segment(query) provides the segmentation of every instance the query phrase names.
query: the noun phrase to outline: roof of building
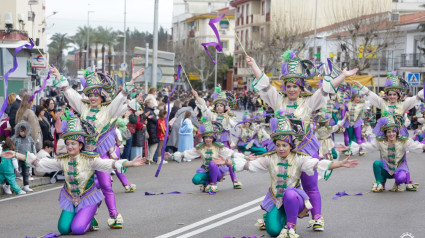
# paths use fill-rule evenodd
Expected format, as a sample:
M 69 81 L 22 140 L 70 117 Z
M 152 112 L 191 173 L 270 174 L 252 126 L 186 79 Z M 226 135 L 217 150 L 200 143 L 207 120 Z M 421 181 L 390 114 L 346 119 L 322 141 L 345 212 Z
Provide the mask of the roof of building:
M 218 16 L 219 15 L 226 14 L 224 15 L 230 19 L 234 19 L 235 17 L 235 9 L 229 9 L 228 7 L 226 8 L 225 8 L 217 10 L 217 14 L 216 12 L 206 13 L 195 15 L 191 17 L 186 19 L 186 22 L 192 22 L 196 20 L 201 19 L 217 18 Z

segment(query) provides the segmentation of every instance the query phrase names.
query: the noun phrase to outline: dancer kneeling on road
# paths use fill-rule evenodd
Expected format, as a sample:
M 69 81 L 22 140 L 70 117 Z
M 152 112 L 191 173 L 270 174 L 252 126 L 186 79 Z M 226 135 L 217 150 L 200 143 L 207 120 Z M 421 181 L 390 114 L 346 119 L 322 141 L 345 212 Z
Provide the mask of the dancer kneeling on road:
M 352 154 L 357 154 L 362 149 L 365 151 L 375 151 L 379 150 L 380 154 L 380 160 L 376 160 L 373 164 L 373 170 L 376 182 L 373 184 L 372 191 L 375 192 L 384 192 L 386 180 L 394 178 L 395 182 L 392 191 L 398 192 L 403 191 L 402 184 L 406 184 L 406 191 L 416 191 L 419 185 L 419 184 L 411 182 L 410 174 L 407 162 L 407 151 L 417 153 L 425 152 L 425 145 L 419 142 L 402 135 L 401 132 L 403 126 L 402 121 L 402 116 L 383 111 L 382 117 L 378 120 L 373 132 L 378 136 L 372 142 L 362 143 L 363 144 L 352 143 L 350 147 L 341 145 L 337 147 L 337 150 L 342 151 L 348 151 Z
M 165 158 L 173 158 L 176 162 L 186 161 L 198 158 L 202 158 L 203 160 L 202 166 L 198 169 L 192 181 L 195 185 L 201 185 L 201 190 L 209 193 L 210 194 L 214 194 L 218 191 L 217 186 L 217 182 L 222 180 L 226 174 L 230 174 L 233 184 L 234 189 L 241 189 L 242 185 L 237 180 L 233 166 L 229 165 L 225 166 L 219 166 L 213 162 L 213 158 L 218 158 L 218 156 L 223 156 L 227 158 L 245 157 L 243 154 L 235 152 L 229 148 L 225 147 L 223 143 L 214 141 L 217 130 L 215 130 L 211 121 L 206 121 L 205 118 L 202 118 L 203 123 L 199 129 L 204 142 L 198 144 L 195 148 L 181 152 L 177 152 L 173 154 L 165 153 Z
M 277 118 L 272 118 L 270 122 L 273 133 L 271 136 L 276 146 L 275 152 L 269 155 L 260 157 L 254 160 L 250 161 L 240 157 L 236 157 L 233 161 L 222 157 L 214 160 L 215 164 L 220 164 L 233 165 L 237 171 L 248 170 L 252 172 L 268 171 L 271 178 L 271 185 L 267 194 L 261 206 L 267 213 L 264 216 L 266 230 L 269 235 L 273 237 L 284 238 L 288 237 L 293 238 L 300 237 L 295 233 L 297 217 L 304 217 L 312 207 L 309 201 L 309 197 L 303 190 L 299 183 L 299 180 L 302 172 L 312 175 L 316 170 L 321 177 L 329 178 L 332 169 L 343 167 L 352 168 L 358 164 L 358 160 L 349 160 L 348 156 L 345 160 L 332 162 L 328 160 L 319 160 L 307 155 L 295 153 L 297 141 L 295 139 L 296 132 L 293 128 L 292 124 L 285 115 Z
M 58 224 L 58 230 L 63 235 L 71 233 L 78 235 L 85 234 L 89 229 L 94 230 L 98 229 L 97 222 L 94 217 L 100 203 L 104 198 L 102 193 L 95 183 L 95 171 L 102 171 L 106 173 L 110 173 L 116 169 L 124 173 L 127 167 L 137 167 L 145 164 L 145 158 L 139 157 L 132 161 L 123 160 L 101 159 L 97 153 L 84 151 L 86 133 L 81 128 L 80 120 L 76 117 L 71 117 L 67 122 L 68 128 L 66 133 L 62 137 L 65 141 L 68 154 L 59 156 L 54 159 L 36 159 L 36 155 L 31 153 L 21 154 L 10 150 L 2 153 L 1 156 L 8 159 L 15 158 L 25 162 L 29 165 L 34 167 L 41 172 L 51 172 L 63 170 L 65 175 L 65 186 L 60 190 L 59 201 L 59 206 L 63 209 Z

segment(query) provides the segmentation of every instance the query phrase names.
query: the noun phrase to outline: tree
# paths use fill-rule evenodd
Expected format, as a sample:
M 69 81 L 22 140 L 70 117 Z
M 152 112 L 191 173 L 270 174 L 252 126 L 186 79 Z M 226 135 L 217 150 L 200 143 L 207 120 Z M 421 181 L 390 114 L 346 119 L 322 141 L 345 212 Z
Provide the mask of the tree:
M 176 64 L 180 64 L 184 67 L 187 74 L 190 72 L 199 72 L 200 78 L 199 82 L 200 82 L 203 91 L 207 91 L 207 86 L 210 88 L 214 83 L 215 65 L 201 46 L 195 45 L 190 46 L 187 44 L 186 46 L 182 46 L 175 49 L 176 59 Z M 226 66 L 229 67 L 228 64 L 233 59 L 228 59 L 226 55 L 220 54 L 217 55 L 218 73 L 220 68 L 223 71 Z M 210 54 L 214 57 L 215 55 L 216 49 L 212 47 L 209 47 Z M 192 86 L 196 87 L 198 83 L 195 81 L 191 81 Z
M 63 71 L 65 67 L 63 51 L 69 48 L 72 42 L 72 41 L 68 36 L 67 38 L 67 34 L 56 33 L 50 38 L 51 42 L 48 46 L 50 55 L 50 64 L 54 64 L 58 69 Z
M 346 63 L 345 67 L 351 68 L 355 67 L 359 67 L 359 74 L 370 68 L 371 64 L 375 64 L 380 59 L 382 63 L 381 54 L 391 46 L 395 45 L 399 34 L 395 29 L 395 22 L 390 19 L 391 15 L 387 12 L 383 12 L 378 8 L 374 9 L 370 9 L 369 5 L 362 2 L 352 2 L 345 9 L 334 9 L 333 12 L 335 19 L 341 15 L 349 16 L 350 19 L 336 24 L 333 30 L 335 33 L 327 38 L 336 38 L 336 46 L 341 53 L 342 61 Z

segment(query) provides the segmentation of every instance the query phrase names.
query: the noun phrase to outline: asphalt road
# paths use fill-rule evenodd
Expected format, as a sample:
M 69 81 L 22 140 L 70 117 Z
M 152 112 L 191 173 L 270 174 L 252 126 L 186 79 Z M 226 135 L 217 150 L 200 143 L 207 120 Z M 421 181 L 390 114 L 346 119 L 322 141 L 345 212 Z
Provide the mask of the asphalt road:
M 97 217 L 100 223 L 100 230 L 86 233 L 85 237 L 148 237 L 199 237 L 212 238 L 254 236 L 270 237 L 265 232 L 258 230 L 254 225 L 256 221 L 264 213 L 260 210 L 259 205 L 269 186 L 270 180 L 268 173 L 256 173 L 242 172 L 237 174 L 238 178 L 243 184 L 243 190 L 234 190 L 229 177 L 219 184 L 219 192 L 215 195 L 209 195 L 200 192 L 198 187 L 192 184 L 191 180 L 196 170 L 201 164 L 200 160 L 179 164 L 172 162 L 164 165 L 158 178 L 154 177 L 157 166 L 153 165 L 130 169 L 126 172 L 130 182 L 137 184 L 137 190 L 133 193 L 127 194 L 115 176 L 113 186 L 116 195 L 118 211 L 124 216 L 124 228 L 120 230 L 111 230 L 106 223 L 108 213 L 105 204 L 101 205 Z M 418 192 L 402 192 L 396 193 L 388 191 L 392 186 L 394 180 L 387 181 L 387 191 L 378 194 L 368 193 L 362 196 L 345 196 L 333 201 L 334 194 L 345 190 L 348 194 L 365 193 L 369 191 L 374 180 L 372 168 L 372 162 L 378 158 L 378 153 L 374 152 L 362 157 L 352 157 L 360 159 L 360 165 L 355 169 L 336 169 L 328 181 L 320 181 L 319 185 L 322 196 L 322 212 L 325 219 L 325 232 L 315 232 L 306 228 L 309 218 L 298 219 L 297 232 L 301 237 L 324 237 L 347 238 L 356 237 L 397 238 L 408 232 L 414 237 L 425 237 L 424 217 L 425 213 L 425 188 L 420 186 Z M 58 204 L 59 184 L 35 188 L 36 192 L 23 196 L 0 196 L 0 237 L 37 237 L 57 231 L 57 222 L 61 211 Z M 425 184 L 425 155 L 409 153 L 408 160 L 412 178 L 414 182 Z M 178 190 L 182 194 L 170 194 L 146 196 L 144 192 L 157 193 L 166 193 Z M 337 141 L 342 141 L 342 136 L 337 134 Z

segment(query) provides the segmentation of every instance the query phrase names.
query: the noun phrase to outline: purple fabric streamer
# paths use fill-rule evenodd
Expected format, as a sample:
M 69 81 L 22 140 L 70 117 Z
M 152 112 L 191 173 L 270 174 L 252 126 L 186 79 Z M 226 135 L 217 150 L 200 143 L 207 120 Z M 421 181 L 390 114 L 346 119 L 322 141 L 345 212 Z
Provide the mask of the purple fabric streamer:
M 45 238 L 52 238 L 59 237 L 62 235 L 54 233 L 48 233 L 50 234 L 45 234 L 47 235 L 41 237 Z M 26 236 L 26 238 L 35 238 L 37 237 L 32 237 Z
M 332 73 L 332 63 L 328 57 L 327 59 L 328 65 L 330 73 Z
M 156 195 L 160 195 L 175 194 L 181 194 L 181 192 L 175 191 L 174 192 L 164 193 L 155 193 L 145 192 L 145 196 Z
M 249 119 L 244 120 L 236 124 L 236 126 L 242 124 L 246 122 L 248 122 L 255 119 L 260 117 L 264 117 L 274 115 L 273 113 L 268 114 L 264 113 L 264 114 L 253 117 Z
M 39 93 L 43 90 L 45 89 L 47 81 L 50 77 L 51 71 L 49 71 L 47 77 L 44 79 L 42 87 L 38 90 L 33 93 L 28 102 L 30 102 L 34 99 L 35 95 Z
M 336 200 L 341 197 L 346 196 L 362 196 L 363 194 L 362 192 L 354 194 L 355 195 L 351 195 L 347 193 L 346 193 L 345 189 L 343 192 L 339 192 L 334 195 L 337 195 L 333 197 L 333 200 Z
M 210 19 L 209 24 L 216 36 L 217 40 L 217 42 L 201 43 L 211 60 L 216 64 L 218 63 L 213 59 L 207 47 L 209 46 L 213 46 L 220 52 L 222 52 L 222 47 L 219 34 L 217 29 L 215 25 L 214 24 L 221 21 L 220 20 L 226 15 L 224 14 L 214 19 Z
M 13 66 L 4 76 L 4 82 L 5 86 L 4 87 L 6 90 L 5 96 L 5 100 L 0 110 L 0 119 L 3 115 L 5 110 L 6 110 L 8 100 L 8 80 L 9 74 L 13 73 L 17 68 L 18 66 L 17 59 L 17 55 L 24 47 L 28 49 L 32 49 L 34 47 L 34 43 L 31 41 L 30 40 L 30 44 L 26 44 L 19 47 L 15 49 L 14 55 L 14 59 Z
M 171 92 L 168 97 L 167 108 L 166 125 L 166 131 L 163 144 L 161 156 L 161 161 L 156 172 L 155 177 L 159 177 L 158 176 L 162 167 L 165 155 L 165 150 L 167 143 L 169 132 L 169 123 L 170 105 L 170 99 L 173 97 L 171 97 L 173 94 L 177 86 L 177 84 L 175 84 Z M 181 70 L 181 65 L 179 65 L 178 68 L 177 78 L 177 82 L 181 81 L 180 80 Z

